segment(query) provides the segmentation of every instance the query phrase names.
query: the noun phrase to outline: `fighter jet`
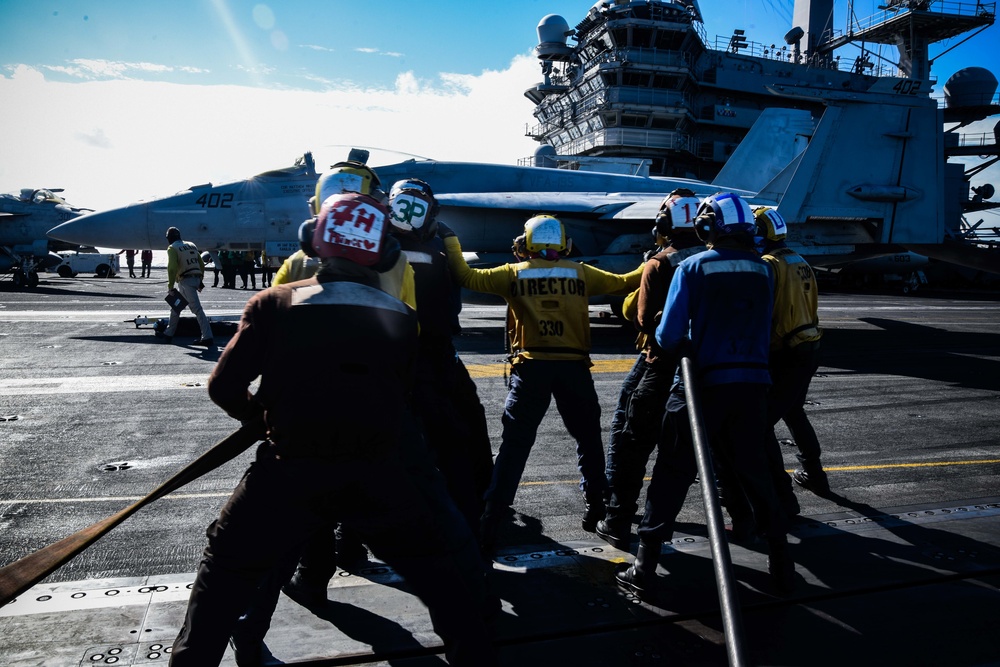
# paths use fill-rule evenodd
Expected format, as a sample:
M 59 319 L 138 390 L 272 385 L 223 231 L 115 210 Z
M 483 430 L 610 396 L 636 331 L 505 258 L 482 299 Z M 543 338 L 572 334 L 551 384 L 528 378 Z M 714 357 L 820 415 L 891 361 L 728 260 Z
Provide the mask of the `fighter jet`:
M 49 239 L 45 233 L 55 226 L 78 217 L 91 210 L 72 206 L 58 195 L 63 190 L 58 188 L 44 189 L 25 188 L 18 193 L 0 194 L 0 274 L 11 274 L 14 285 L 18 287 L 34 287 L 38 282 L 38 272 L 61 262 L 63 258 L 54 253 L 59 250 L 77 250 L 81 248 L 78 244 Z

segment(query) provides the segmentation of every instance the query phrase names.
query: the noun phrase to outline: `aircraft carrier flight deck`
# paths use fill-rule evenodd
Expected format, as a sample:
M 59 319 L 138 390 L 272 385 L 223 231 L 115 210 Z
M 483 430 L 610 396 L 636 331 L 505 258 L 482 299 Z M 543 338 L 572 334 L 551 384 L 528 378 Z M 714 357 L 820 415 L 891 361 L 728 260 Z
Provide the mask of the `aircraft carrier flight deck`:
M 818 434 L 833 493 L 825 498 L 796 487 L 802 512 L 789 537 L 796 566 L 796 593 L 782 599 L 769 594 L 765 551 L 730 544 L 749 663 L 757 665 L 1000 665 L 1000 418 L 1000 296 L 995 292 L 928 292 L 918 294 L 821 292 L 819 317 L 824 331 L 821 367 L 811 385 L 807 412 Z M 6 565 L 132 504 L 239 426 L 208 399 L 204 383 L 220 351 L 191 346 L 194 337 L 163 344 L 140 319 L 166 317 L 164 267 L 147 279 L 41 276 L 38 287 L 24 292 L 0 283 L 0 565 Z M 692 486 L 674 539 L 661 557 L 654 599 L 643 603 L 615 587 L 614 569 L 633 558 L 579 528 L 583 507 L 572 441 L 553 407 L 543 422 L 514 503 L 515 520 L 504 527 L 490 578 L 504 606 L 495 631 L 502 665 L 725 665 L 727 656 L 699 487 Z M 206 540 L 204 532 L 250 462 L 252 450 L 137 513 L 56 572 L 0 610 L 0 666 L 166 665 Z M 441 641 L 433 632 L 425 609 L 396 574 L 373 559 L 366 566 L 339 572 L 330 586 L 328 607 L 312 613 L 282 595 L 267 640 L 275 665 L 445 665 Z M 505 394 L 502 304 L 466 303 L 457 346 L 486 408 L 495 453 Z M 603 306 L 592 306 L 594 372 L 606 435 L 622 380 L 636 358 L 633 332 Z M 201 297 L 210 318 L 236 321 L 251 290 L 206 288 Z M 793 447 L 782 447 L 787 470 L 796 466 Z M 323 383 L 304 369 L 302 381 Z

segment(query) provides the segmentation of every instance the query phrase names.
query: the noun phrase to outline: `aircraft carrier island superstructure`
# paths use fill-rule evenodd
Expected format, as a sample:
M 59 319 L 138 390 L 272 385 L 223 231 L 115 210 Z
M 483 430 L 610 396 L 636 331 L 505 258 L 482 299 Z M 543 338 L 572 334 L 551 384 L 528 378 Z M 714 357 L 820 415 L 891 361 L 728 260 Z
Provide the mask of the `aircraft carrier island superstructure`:
M 698 0 L 644 0 L 640 2 L 598 1 L 573 30 L 560 15 L 548 15 L 538 24 L 539 45 L 535 48 L 545 80 L 524 92 L 535 105 L 537 124 L 526 133 L 542 144 L 531 159 L 534 165 L 589 170 L 591 161 L 600 163 L 599 169 L 643 175 L 713 179 L 765 109 L 779 107 L 809 111 L 796 132 L 804 145 L 827 106 L 842 101 L 873 101 L 905 98 L 917 107 L 933 105 L 928 45 L 994 24 L 996 3 L 936 2 L 932 0 L 889 0 L 878 15 L 851 24 L 845 32 L 833 30 L 833 0 L 797 0 L 792 25 L 780 45 L 750 42 L 742 29 L 711 42 L 707 39 Z M 997 133 L 964 137 L 957 131 L 967 124 L 1000 113 L 996 98 L 997 78 L 984 68 L 965 68 L 948 79 L 943 88 L 945 102 L 934 130 L 944 136 L 944 160 L 953 155 L 984 155 L 996 162 Z M 960 163 L 945 166 L 946 226 L 958 233 L 961 212 L 1000 205 L 984 201 L 994 195 L 992 188 L 970 192 L 969 178 L 988 164 L 966 171 Z M 862 197 L 908 197 L 903 190 L 857 192 Z M 895 48 L 893 63 L 876 53 L 888 45 Z M 899 128 L 903 142 L 921 129 Z M 853 44 L 852 57 L 842 57 L 837 50 Z

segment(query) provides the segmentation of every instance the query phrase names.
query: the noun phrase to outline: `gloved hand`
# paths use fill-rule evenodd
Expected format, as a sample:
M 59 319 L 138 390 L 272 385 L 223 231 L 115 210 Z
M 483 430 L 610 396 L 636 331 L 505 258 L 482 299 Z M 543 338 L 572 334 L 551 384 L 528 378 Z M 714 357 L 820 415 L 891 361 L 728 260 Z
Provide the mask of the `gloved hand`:
M 456 236 L 455 232 L 449 227 L 444 223 L 438 220 L 437 227 L 437 236 L 443 239 Z
M 201 292 L 204 288 L 205 287 L 204 282 L 202 282 L 200 281 L 199 285 L 198 292 Z
M 643 263 L 647 262 L 653 257 L 660 252 L 660 248 L 653 248 L 646 251 L 643 255 Z

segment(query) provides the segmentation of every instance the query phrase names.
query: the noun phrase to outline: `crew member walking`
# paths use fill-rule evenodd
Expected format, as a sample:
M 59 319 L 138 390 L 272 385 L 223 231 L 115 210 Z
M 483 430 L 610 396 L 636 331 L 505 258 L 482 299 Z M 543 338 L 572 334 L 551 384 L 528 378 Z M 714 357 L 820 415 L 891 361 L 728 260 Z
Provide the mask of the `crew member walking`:
M 180 230 L 175 227 L 169 227 L 165 235 L 168 242 L 167 257 L 168 290 L 176 288 L 197 320 L 200 328 L 201 337 L 192 344 L 215 347 L 210 322 L 200 302 L 199 294 L 203 288 L 204 264 L 197 247 L 194 243 L 182 240 Z M 180 311 L 171 308 L 169 322 L 162 336 L 167 342 L 171 342 L 180 321 Z
M 779 419 L 784 421 L 799 451 L 797 455 L 802 467 L 794 470 L 792 476 L 796 483 L 819 494 L 829 493 L 829 483 L 820 461 L 821 449 L 818 439 L 804 409 L 808 389 L 812 378 L 819 366 L 819 351 L 822 332 L 818 325 L 818 296 L 816 279 L 809 264 L 785 244 L 787 228 L 784 218 L 774 209 L 760 208 L 755 211 L 757 234 L 762 240 L 762 258 L 771 267 L 775 282 L 774 314 L 770 348 L 770 369 L 772 384 L 768 394 L 768 420 L 772 427 L 769 436 L 773 441 L 772 451 L 779 448 L 772 429 Z

